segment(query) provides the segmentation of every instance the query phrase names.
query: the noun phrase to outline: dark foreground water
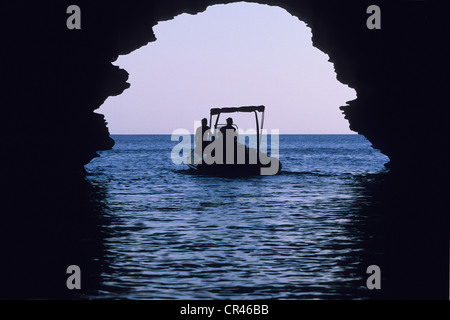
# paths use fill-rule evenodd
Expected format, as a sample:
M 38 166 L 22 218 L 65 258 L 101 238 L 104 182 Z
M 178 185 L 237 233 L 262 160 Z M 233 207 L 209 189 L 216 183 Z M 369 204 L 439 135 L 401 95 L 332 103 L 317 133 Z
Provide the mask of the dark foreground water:
M 88 180 L 95 184 L 102 184 L 107 190 L 104 213 L 112 222 L 107 226 L 112 235 L 105 238 L 107 256 L 114 261 L 109 272 L 104 274 L 104 295 L 134 298 L 218 299 L 223 298 L 323 298 L 364 296 L 365 283 L 362 279 L 360 261 L 362 237 L 356 230 L 361 220 L 355 213 L 354 206 L 364 205 L 365 198 L 362 182 L 385 170 L 383 165 L 388 159 L 370 146 L 367 140 L 357 135 L 285 135 L 280 138 L 280 150 L 283 169 L 281 175 L 238 178 L 227 178 L 192 175 L 184 165 L 174 165 L 170 159 L 170 152 L 177 142 L 170 141 L 170 135 L 155 136 L 114 136 L 116 144 L 113 150 L 104 152 L 86 168 L 90 173 Z
M 417 178 L 413 171 L 406 178 L 393 176 L 383 165 L 389 160 L 370 145 L 364 137 L 357 135 L 285 135 L 280 137 L 280 152 L 283 169 L 280 175 L 239 178 L 214 177 L 191 174 L 184 166 L 171 163 L 170 152 L 177 142 L 172 142 L 169 135 L 144 136 L 113 136 L 117 145 L 86 166 L 88 176 L 78 183 L 64 179 L 52 181 L 53 188 L 44 187 L 39 179 L 33 185 L 28 181 L 21 182 L 2 215 L 2 281 L 1 298 L 164 299 L 386 299 L 429 298 L 448 299 L 448 245 L 449 241 L 446 194 L 440 189 Z M 68 290 L 66 267 L 77 264 L 81 270 L 82 290 Z M 378 265 L 381 270 L 382 290 L 369 290 L 366 285 L 369 265 Z M 433 179 L 438 179 L 439 174 L 429 173 Z

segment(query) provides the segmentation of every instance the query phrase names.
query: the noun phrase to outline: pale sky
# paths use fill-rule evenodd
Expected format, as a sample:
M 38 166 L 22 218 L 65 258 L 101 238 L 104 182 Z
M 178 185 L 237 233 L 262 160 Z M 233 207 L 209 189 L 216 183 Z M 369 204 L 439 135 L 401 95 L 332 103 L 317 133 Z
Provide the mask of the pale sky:
M 210 6 L 205 12 L 196 15 L 182 14 L 169 21 L 160 22 L 153 29 L 157 40 L 125 56 L 121 56 L 113 63 L 128 71 L 131 87 L 118 96 L 108 98 L 98 112 L 105 114 L 111 134 L 171 134 L 175 129 L 184 128 L 194 134 L 194 122 L 209 117 L 209 108 L 251 105 L 266 105 L 264 128 L 269 129 L 280 129 L 280 134 L 353 133 L 338 107 L 357 97 L 354 90 L 337 81 L 332 63 L 328 62 L 329 56 L 312 46 L 310 29 L 306 24 L 279 7 L 245 3 L 234 4 Z M 254 115 L 238 113 L 232 116 L 239 127 L 245 130 L 254 127 Z

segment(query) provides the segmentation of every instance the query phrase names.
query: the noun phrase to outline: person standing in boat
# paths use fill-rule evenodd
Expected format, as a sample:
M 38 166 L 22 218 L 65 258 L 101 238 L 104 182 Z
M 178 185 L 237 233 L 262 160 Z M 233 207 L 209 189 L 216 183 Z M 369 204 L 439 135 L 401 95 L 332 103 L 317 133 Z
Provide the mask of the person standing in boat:
M 230 117 L 226 119 L 227 124 L 219 129 L 222 135 L 223 143 L 223 163 L 229 163 L 226 161 L 227 139 L 227 131 L 230 138 L 232 135 L 233 139 L 232 149 L 233 148 L 234 161 L 236 161 L 236 151 L 235 153 L 236 148 L 237 138 L 235 134 L 236 130 L 236 129 L 233 125 L 233 119 Z M 233 130 L 231 131 L 228 130 Z
M 202 156 L 201 157 L 203 163 L 203 153 L 206 146 L 211 142 L 210 139 L 210 128 L 207 124 L 207 120 L 208 119 L 204 118 L 201 121 L 201 127 L 197 128 L 195 136 L 195 153 Z

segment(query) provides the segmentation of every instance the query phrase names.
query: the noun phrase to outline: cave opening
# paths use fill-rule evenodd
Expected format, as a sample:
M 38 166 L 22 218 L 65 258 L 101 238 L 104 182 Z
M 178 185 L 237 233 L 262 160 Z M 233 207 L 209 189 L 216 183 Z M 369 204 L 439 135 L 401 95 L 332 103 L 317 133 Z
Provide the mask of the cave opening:
M 303 22 L 280 7 L 242 2 L 229 4 L 209 6 L 204 12 L 193 15 L 184 13 L 171 20 L 159 22 L 153 29 L 157 40 L 127 55 L 120 56 L 114 63 L 128 72 L 131 87 L 118 96 L 108 98 L 99 111 L 105 115 L 111 134 L 169 134 L 180 127 L 193 131 L 194 122 L 208 116 L 211 107 L 254 105 L 266 105 L 266 128 L 279 129 L 281 134 L 350 134 L 349 124 L 338 108 L 356 97 L 356 91 L 336 80 L 336 73 L 327 55 L 312 45 L 311 29 Z M 240 128 L 252 128 L 252 118 L 240 117 Z

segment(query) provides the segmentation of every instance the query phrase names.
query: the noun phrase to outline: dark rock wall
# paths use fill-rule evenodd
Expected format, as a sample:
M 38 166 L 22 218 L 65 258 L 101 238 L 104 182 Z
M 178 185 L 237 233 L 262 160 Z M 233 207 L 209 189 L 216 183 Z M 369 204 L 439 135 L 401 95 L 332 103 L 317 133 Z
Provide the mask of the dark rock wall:
M 109 218 L 103 213 L 105 186 L 87 183 L 82 178 L 83 166 L 95 157 L 98 151 L 113 147 L 104 117 L 94 112 L 109 96 L 118 95 L 128 88 L 126 71 L 113 66 L 111 62 L 119 55 L 128 53 L 156 39 L 151 29 L 158 21 L 170 19 L 181 13 L 198 13 L 217 1 L 131 1 L 56 1 L 0 1 L 0 90 L 2 153 L 2 202 L 0 218 L 0 238 L 2 257 L 0 298 L 73 297 L 64 285 L 67 275 L 61 271 L 74 261 L 90 264 L 95 279 L 82 280 L 96 290 L 105 266 L 97 258 L 104 256 L 103 240 Z M 384 248 L 382 269 L 388 280 L 383 282 L 382 298 L 448 298 L 448 217 L 447 190 L 417 174 L 422 172 L 434 179 L 446 173 L 449 112 L 447 95 L 449 84 L 449 26 L 446 7 L 435 1 L 295 0 L 262 0 L 257 2 L 281 6 L 304 21 L 312 28 L 314 45 L 329 55 L 336 69 L 338 80 L 356 89 L 359 97 L 342 108 L 352 129 L 362 134 L 391 159 L 391 166 L 413 178 L 406 182 L 403 175 L 391 175 L 389 183 L 366 187 L 366 192 L 373 195 L 373 203 L 354 202 L 361 210 L 361 216 L 382 216 L 382 221 L 361 229 L 383 244 L 365 244 L 367 252 L 376 251 L 377 246 Z M 73 3 L 79 5 L 82 13 L 82 30 L 66 29 L 66 8 Z M 366 7 L 375 3 L 381 7 L 382 30 L 366 29 Z M 74 182 L 68 178 L 69 173 L 74 173 Z M 8 183 L 10 177 L 17 183 Z
M 82 30 L 67 30 L 66 25 L 66 8 L 73 3 L 68 1 L 9 2 L 0 4 L 2 44 L 0 50 L 1 60 L 2 90 L 1 103 L 6 156 L 2 159 L 10 169 L 19 168 L 21 172 L 79 172 L 95 156 L 97 151 L 111 148 L 114 143 L 111 139 L 103 116 L 94 112 L 108 97 L 120 94 L 128 87 L 127 72 L 111 65 L 118 55 L 128 53 L 156 39 L 151 29 L 158 21 L 170 19 L 181 13 L 197 13 L 205 10 L 208 5 L 235 1 L 155 1 L 123 1 L 117 4 L 109 1 L 75 1 L 81 9 Z M 254 2 L 280 6 L 307 23 L 312 29 L 314 45 L 329 55 L 335 67 L 338 80 L 357 90 L 358 98 L 342 108 L 353 130 L 364 135 L 379 149 L 391 159 L 391 166 L 398 168 L 424 168 L 430 165 L 441 167 L 445 165 L 449 114 L 447 93 L 449 68 L 448 24 L 446 20 L 444 6 L 430 1 L 302 0 L 262 0 Z M 367 6 L 377 4 L 381 9 L 381 30 L 368 30 L 366 26 Z

